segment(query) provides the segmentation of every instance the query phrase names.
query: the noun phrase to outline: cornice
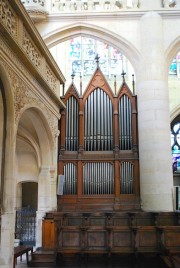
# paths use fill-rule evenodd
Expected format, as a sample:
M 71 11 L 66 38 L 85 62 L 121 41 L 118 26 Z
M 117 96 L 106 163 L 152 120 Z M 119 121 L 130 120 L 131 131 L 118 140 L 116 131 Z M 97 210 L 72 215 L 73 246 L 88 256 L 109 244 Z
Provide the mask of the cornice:
M 83 12 L 79 11 L 78 13 L 74 12 L 74 13 L 67 12 L 57 13 L 52 13 L 48 15 L 48 21 L 57 21 L 66 20 L 70 21 L 81 20 L 95 20 L 99 21 L 104 19 L 117 20 L 121 19 L 128 20 L 140 19 L 142 16 L 148 12 L 155 12 L 159 14 L 159 15 L 163 17 L 163 19 L 170 18 L 174 19 L 177 18 L 179 19 L 180 14 L 180 10 L 173 8 L 175 9 L 167 10 L 162 9 L 156 10 L 135 10 L 129 11 L 129 10 L 106 12 Z

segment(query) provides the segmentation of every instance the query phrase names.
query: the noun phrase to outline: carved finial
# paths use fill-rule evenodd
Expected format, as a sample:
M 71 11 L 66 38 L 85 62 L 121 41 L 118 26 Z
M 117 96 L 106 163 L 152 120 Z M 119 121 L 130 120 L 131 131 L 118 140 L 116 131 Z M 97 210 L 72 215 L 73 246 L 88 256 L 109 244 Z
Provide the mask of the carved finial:
M 72 83 L 74 81 L 75 73 L 73 72 L 71 76 L 72 80 Z
M 82 95 L 82 76 L 80 72 L 80 95 Z
M 100 58 L 98 54 L 97 54 L 95 58 L 97 65 L 98 67 L 99 65 L 99 60 Z
M 132 83 L 133 91 L 133 95 L 135 95 L 135 87 L 134 74 L 132 74 Z
M 115 96 L 116 94 L 116 75 L 114 75 L 114 86 Z
M 125 82 L 125 76 L 126 74 L 123 69 L 121 75 L 123 79 L 123 82 Z

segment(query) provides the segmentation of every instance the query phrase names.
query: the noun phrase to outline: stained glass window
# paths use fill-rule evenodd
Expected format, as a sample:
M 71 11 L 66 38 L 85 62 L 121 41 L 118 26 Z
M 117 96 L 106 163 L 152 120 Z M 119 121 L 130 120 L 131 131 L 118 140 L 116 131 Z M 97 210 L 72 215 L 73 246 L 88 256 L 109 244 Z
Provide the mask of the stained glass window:
M 101 69 L 104 74 L 110 77 L 118 74 L 121 75 L 121 73 L 123 65 L 123 58 L 121 52 L 117 49 L 101 41 L 86 37 L 80 37 L 77 37 L 70 40 L 70 44 L 69 53 L 72 71 L 75 75 L 81 74 L 83 77 L 87 76 L 91 76 L 95 70 L 96 66 L 95 58 L 97 54 L 100 58 L 99 63 Z
M 171 138 L 172 154 L 173 168 L 173 172 L 176 173 L 180 173 L 180 122 L 177 123 L 172 126 L 171 133 Z
M 175 58 L 173 60 L 170 66 L 169 71 L 169 75 L 177 75 L 179 78 L 180 74 L 180 51 Z
M 77 36 L 61 43 L 51 48 L 50 50 L 57 63 L 66 79 L 65 89 L 65 93 L 72 81 L 71 77 L 72 73 L 76 74 L 73 81 L 78 91 L 79 90 L 80 76 L 82 77 L 82 94 L 87 86 L 97 66 L 96 60 L 95 59 L 98 53 L 99 59 L 99 65 L 109 84 L 113 91 L 116 80 L 116 88 L 118 89 L 122 82 L 122 78 L 121 74 L 124 69 L 126 76 L 126 82 L 131 88 L 132 82 L 132 74 L 134 74 L 134 70 L 131 64 L 118 48 L 111 45 L 98 39 L 96 39 L 86 36 Z

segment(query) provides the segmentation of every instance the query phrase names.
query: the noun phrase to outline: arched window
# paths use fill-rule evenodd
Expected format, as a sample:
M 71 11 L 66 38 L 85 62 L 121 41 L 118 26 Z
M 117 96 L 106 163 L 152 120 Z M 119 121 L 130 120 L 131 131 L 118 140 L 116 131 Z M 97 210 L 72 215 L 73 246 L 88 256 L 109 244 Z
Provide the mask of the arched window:
M 176 173 L 180 173 L 180 119 L 179 121 L 173 124 L 172 123 L 171 134 L 171 138 L 172 154 L 173 168 L 173 172 Z

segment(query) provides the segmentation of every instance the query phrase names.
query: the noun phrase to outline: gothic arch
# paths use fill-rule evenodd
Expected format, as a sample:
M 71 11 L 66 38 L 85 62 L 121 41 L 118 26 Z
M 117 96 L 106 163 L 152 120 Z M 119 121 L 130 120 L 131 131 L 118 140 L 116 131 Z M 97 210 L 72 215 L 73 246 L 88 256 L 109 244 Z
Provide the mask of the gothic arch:
M 44 36 L 43 37 L 46 44 L 49 48 L 50 48 L 57 44 L 67 40 L 74 37 L 81 35 L 90 37 L 101 40 L 101 41 L 106 42 L 110 45 L 111 45 L 122 51 L 132 64 L 135 70 L 139 67 L 138 66 L 140 54 L 136 47 L 126 39 L 104 28 L 89 24 L 84 23 L 80 22 L 82 23 L 76 23 L 69 25 L 65 27 L 49 33 L 48 35 Z
M 47 119 L 44 113 L 37 107 L 28 107 L 28 109 L 25 109 L 21 115 L 18 125 L 17 134 L 21 131 L 21 133 L 24 137 L 25 138 L 27 142 L 29 142 L 36 152 L 36 153 L 38 157 L 38 161 L 41 166 L 52 166 L 53 164 L 53 154 L 52 156 L 53 148 L 53 138 L 51 130 Z M 33 128 L 29 129 L 28 129 L 26 125 L 27 123 L 28 122 L 29 122 L 29 126 Z M 22 133 L 22 128 L 23 130 L 23 135 Z
M 171 113 L 170 118 L 170 122 L 172 122 L 179 114 L 180 116 L 180 105 L 176 107 Z
M 170 64 L 171 64 L 173 59 L 177 54 L 180 50 L 180 37 L 179 37 L 174 40 L 173 41 L 169 46 L 165 53 L 167 66 L 166 67 L 167 72 L 168 74 Z M 180 105 L 175 105 L 177 106 L 174 106 L 170 114 L 170 121 L 172 122 L 180 113 Z
M 173 59 L 178 52 L 179 50 L 180 52 L 180 36 L 178 37 L 173 41 L 171 43 L 167 49 L 165 53 L 166 61 L 167 65 L 166 68 L 168 74 L 169 67 Z

